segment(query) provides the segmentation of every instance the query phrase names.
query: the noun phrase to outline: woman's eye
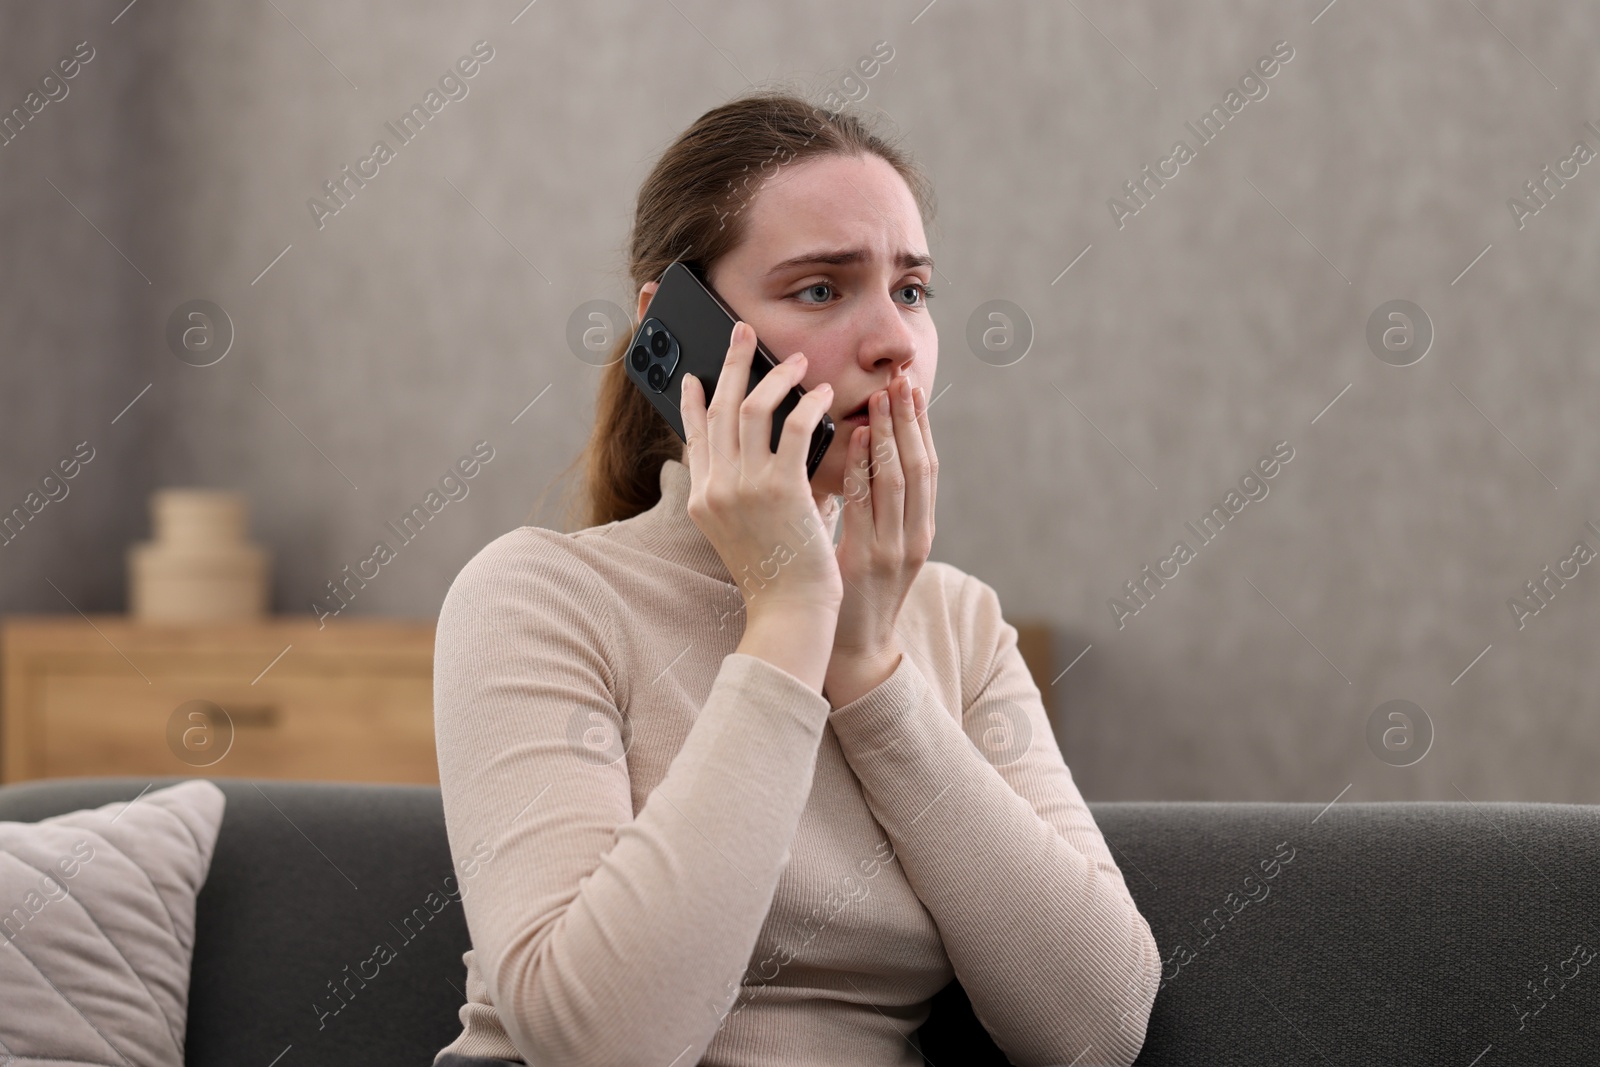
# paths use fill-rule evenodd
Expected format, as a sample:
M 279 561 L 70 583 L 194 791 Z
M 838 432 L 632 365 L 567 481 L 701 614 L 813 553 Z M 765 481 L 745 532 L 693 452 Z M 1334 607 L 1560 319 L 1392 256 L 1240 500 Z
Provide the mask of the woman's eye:
M 904 306 L 913 307 L 926 306 L 927 301 L 935 295 L 932 287 L 919 282 L 903 286 L 896 290 L 900 294 L 911 293 L 913 298 Z M 828 294 L 834 294 L 834 287 L 829 283 L 816 283 L 801 290 L 795 295 L 816 294 L 820 289 Z M 801 300 L 805 303 L 821 304 L 829 302 L 825 297 L 817 300 Z M 919 294 L 921 299 L 916 299 Z

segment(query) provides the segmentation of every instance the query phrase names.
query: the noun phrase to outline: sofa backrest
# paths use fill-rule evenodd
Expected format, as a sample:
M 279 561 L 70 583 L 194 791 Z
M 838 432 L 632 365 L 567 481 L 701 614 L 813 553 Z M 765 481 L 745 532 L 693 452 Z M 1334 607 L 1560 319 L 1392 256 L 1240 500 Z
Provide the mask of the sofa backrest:
M 1600 1063 L 1600 960 L 1580 967 L 1575 949 L 1600 945 L 1600 806 L 1342 801 L 1334 805 L 1254 803 L 1101 803 L 1089 805 L 1162 949 L 1164 975 L 1138 1064 L 1432 1064 L 1485 1067 L 1513 1064 Z M 216 778 L 229 800 L 207 883 L 199 898 L 186 1049 L 189 1067 L 364 1065 L 424 1067 L 459 1032 L 467 936 L 437 787 Z M 51 780 L 0 787 L 0 820 L 32 821 L 185 780 L 176 778 Z M 982 1030 L 957 982 L 940 995 L 920 1036 L 930 1062 L 1007 1063 Z
M 188 1067 L 266 1067 L 287 1050 L 277 1067 L 366 1064 L 423 1067 L 461 1030 L 455 1012 L 464 999 L 462 955 L 470 945 L 459 902 L 432 913 L 428 894 L 443 894 L 452 869 L 438 787 L 300 782 L 215 778 L 228 799 L 209 874 L 198 900 L 185 1052 Z M 0 788 L 0 820 L 29 821 L 139 795 L 151 778 L 49 779 Z M 390 945 L 393 957 L 371 974 L 377 944 Z M 185 779 L 155 778 L 153 789 Z M 340 1001 L 330 986 L 353 990 Z

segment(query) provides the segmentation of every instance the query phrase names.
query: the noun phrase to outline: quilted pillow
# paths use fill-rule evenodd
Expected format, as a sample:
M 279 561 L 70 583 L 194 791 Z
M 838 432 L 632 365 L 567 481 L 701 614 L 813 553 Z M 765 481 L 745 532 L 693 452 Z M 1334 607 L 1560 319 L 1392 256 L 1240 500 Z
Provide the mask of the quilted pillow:
M 121 801 L 51 817 L 34 824 L 0 821 L 0 1063 L 96 1064 L 183 1065 L 196 898 L 207 876 L 225 805 L 225 794 L 211 781 L 195 779 L 145 794 L 131 803 Z

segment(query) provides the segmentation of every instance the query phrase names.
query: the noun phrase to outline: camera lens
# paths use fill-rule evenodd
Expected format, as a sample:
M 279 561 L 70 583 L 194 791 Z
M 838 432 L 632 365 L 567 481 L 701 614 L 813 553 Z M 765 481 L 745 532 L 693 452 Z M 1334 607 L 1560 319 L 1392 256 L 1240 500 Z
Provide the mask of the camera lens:
M 653 333 L 650 343 L 653 353 L 658 356 L 664 356 L 669 352 L 671 344 L 670 336 L 663 330 L 658 330 Z
M 666 374 L 659 365 L 652 365 L 649 369 L 647 376 L 651 388 L 659 392 L 664 388 Z
M 649 361 L 649 356 L 645 348 L 641 345 L 637 345 L 633 348 L 631 356 L 632 366 L 634 370 L 640 373 L 644 373 Z

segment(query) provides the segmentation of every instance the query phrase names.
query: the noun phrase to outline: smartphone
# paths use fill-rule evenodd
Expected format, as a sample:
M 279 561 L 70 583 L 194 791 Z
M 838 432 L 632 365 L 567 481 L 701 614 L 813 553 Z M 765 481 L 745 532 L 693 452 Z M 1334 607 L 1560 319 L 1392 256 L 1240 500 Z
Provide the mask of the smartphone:
M 712 399 L 739 316 L 711 287 L 699 269 L 677 260 L 663 274 L 624 360 L 628 375 L 682 439 L 687 440 L 680 413 L 680 389 L 684 376 L 692 373 L 701 383 L 707 405 Z M 808 481 L 814 476 L 835 435 L 835 423 L 826 412 L 812 434 L 806 464 Z M 807 391 L 796 385 L 774 409 L 770 449 L 777 453 L 786 418 Z M 750 369 L 747 396 L 779 362 L 757 337 Z

